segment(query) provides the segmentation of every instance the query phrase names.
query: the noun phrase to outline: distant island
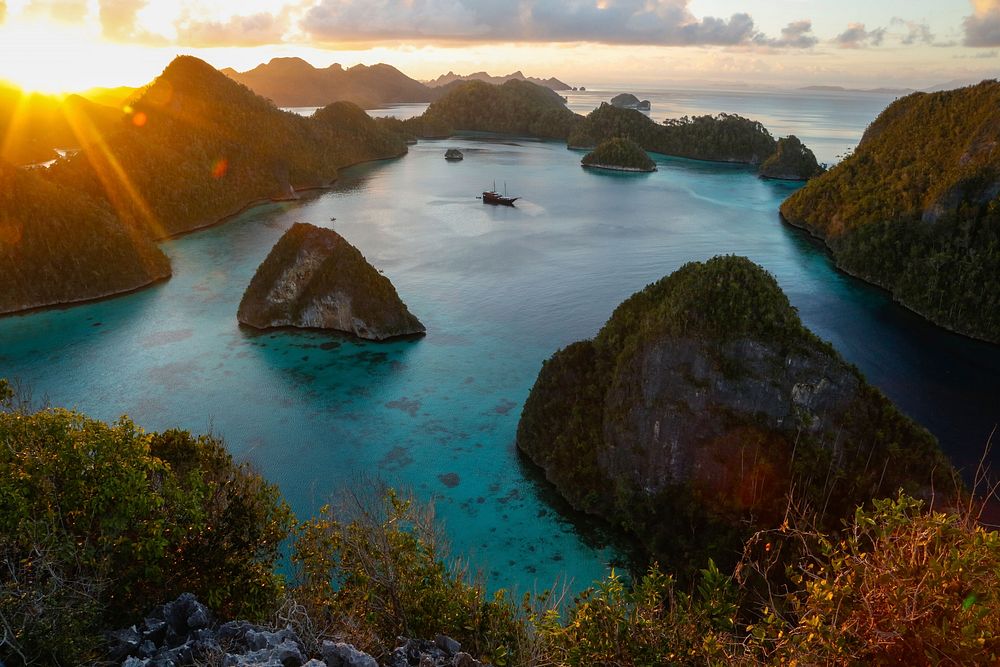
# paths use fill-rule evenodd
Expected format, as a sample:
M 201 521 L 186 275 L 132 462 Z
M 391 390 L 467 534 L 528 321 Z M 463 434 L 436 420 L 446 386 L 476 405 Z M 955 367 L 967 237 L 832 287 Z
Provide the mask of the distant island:
M 897 301 L 944 327 L 977 338 L 1000 343 L 1000 152 L 1000 82 L 986 81 L 978 85 L 941 93 L 916 93 L 892 103 L 867 130 L 853 154 L 786 200 L 780 209 L 785 220 L 825 240 L 839 268 L 889 290 Z
M 436 94 L 422 83 L 409 77 L 390 65 L 378 64 L 370 66 L 358 65 L 346 69 L 337 63 L 325 68 L 316 68 L 302 58 L 276 58 L 243 73 L 230 68 L 222 69 L 222 73 L 282 107 L 322 107 L 336 101 L 350 101 L 363 108 L 376 108 L 396 103 L 413 102 L 430 102 Z
M 477 80 L 496 85 L 500 85 L 510 80 L 525 81 L 557 91 L 572 90 L 571 86 L 554 77 L 544 79 L 526 76 L 520 71 L 501 76 L 493 76 L 484 71 L 474 73 L 466 75 L 460 75 L 450 71 L 449 72 L 425 83 L 432 88 L 444 86 L 459 81 Z
M 898 88 L 884 87 L 867 89 L 849 88 L 833 85 L 812 85 L 800 88 L 799 90 L 807 91 L 826 92 L 845 92 L 862 93 L 881 94 L 904 95 L 916 92 L 913 88 Z
M 425 333 L 425 327 L 407 309 L 389 280 L 368 263 L 360 252 L 335 231 L 304 223 L 296 223 L 283 235 L 257 270 L 239 305 L 238 320 L 242 323 L 260 329 L 287 327 L 329 329 L 376 341 L 397 337 Z
M 615 137 L 603 142 L 581 160 L 581 164 L 585 167 L 617 171 L 636 172 L 649 172 L 656 171 L 656 164 L 638 144 L 626 138 Z
M 800 502 L 825 509 L 824 521 L 835 528 L 862 503 L 904 489 L 921 497 L 951 484 L 951 468 L 931 434 L 903 414 L 830 346 L 807 330 L 772 276 L 745 258 L 731 256 L 690 263 L 620 303 L 596 337 L 569 345 L 545 362 L 525 404 L 517 430 L 517 446 L 575 508 L 603 517 L 639 540 L 655 560 L 701 563 L 709 552 L 718 558 L 735 559 L 743 539 L 755 530 L 778 526 L 787 510 L 787 489 L 794 488 Z
M 761 123 L 733 114 L 724 114 L 668 119 L 660 125 L 638 110 L 620 108 L 604 103 L 576 125 L 566 141 L 571 148 L 592 148 L 608 138 L 618 136 L 627 137 L 647 151 L 692 159 L 749 164 L 760 168 L 778 153 L 779 144 Z M 796 160 L 781 158 L 781 177 L 796 180 L 807 180 L 820 170 L 813 154 L 798 142 Z M 778 167 L 772 160 L 772 167 Z
M 750 164 L 759 167 L 778 152 L 779 144 L 761 123 L 732 114 L 666 120 L 662 125 L 637 110 L 621 108 L 605 103 L 584 117 L 569 111 L 563 99 L 553 91 L 524 81 L 512 80 L 498 86 L 479 81 L 453 82 L 445 95 L 431 104 L 423 115 L 406 120 L 380 119 L 380 123 L 404 137 L 447 137 L 459 130 L 493 132 L 565 140 L 570 148 L 591 150 L 608 139 L 627 138 L 646 151 L 693 159 Z M 805 180 L 822 171 L 810 150 L 795 139 L 771 167 L 782 179 Z
M 651 109 L 651 104 L 649 100 L 641 100 L 631 93 L 623 93 L 613 97 L 610 101 L 611 105 L 619 108 L 630 109 L 643 110 L 647 111 Z

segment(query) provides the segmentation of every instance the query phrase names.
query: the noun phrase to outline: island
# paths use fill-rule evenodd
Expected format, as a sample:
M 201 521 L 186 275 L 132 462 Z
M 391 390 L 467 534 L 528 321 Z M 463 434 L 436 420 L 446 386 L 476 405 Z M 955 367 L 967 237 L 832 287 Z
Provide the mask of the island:
M 407 76 L 392 66 L 380 63 L 369 66 L 359 64 L 347 69 L 336 63 L 324 68 L 317 68 L 301 58 L 293 57 L 278 57 L 242 73 L 230 68 L 222 69 L 222 73 L 282 107 L 321 107 L 337 101 L 349 101 L 363 108 L 380 108 L 390 104 L 428 102 L 436 96 L 433 89 Z
M 853 515 L 856 505 L 903 490 L 921 497 L 950 484 L 952 469 L 931 434 L 904 415 L 828 344 L 807 330 L 772 276 L 744 257 L 727 256 L 688 264 L 622 302 L 595 338 L 571 344 L 545 362 L 524 406 L 517 432 L 517 446 L 575 508 L 600 516 L 630 534 L 661 562 L 693 557 L 733 558 L 749 531 L 779 525 L 787 508 L 787 491 L 794 487 L 798 502 L 825 509 L 824 518 L 832 526 Z
M 464 155 L 459 149 L 455 148 L 449 148 L 445 153 L 445 159 L 449 161 L 460 161 L 464 159 Z
M 525 81 L 548 88 L 555 91 L 564 91 L 572 89 L 569 85 L 554 77 L 546 79 L 526 76 L 519 70 L 507 75 L 493 76 L 484 71 L 477 72 L 466 75 L 459 75 L 451 71 L 432 80 L 427 81 L 426 85 L 432 88 L 440 88 L 458 82 L 477 80 L 496 85 L 500 85 L 510 80 Z
M 870 125 L 853 154 L 788 198 L 781 207 L 782 218 L 824 240 L 841 270 L 887 289 L 897 301 L 935 323 L 967 336 L 1000 344 L 1000 150 L 1000 82 L 985 81 L 977 85 L 947 92 L 912 94 L 893 103 Z
M 635 95 L 628 93 L 623 93 L 613 97 L 610 101 L 610 105 L 620 108 L 650 111 L 651 106 L 650 100 L 644 100 L 640 101 Z
M 574 126 L 567 139 L 570 148 L 591 148 L 611 137 L 628 137 L 647 151 L 698 160 L 748 164 L 759 168 L 777 153 L 779 143 L 761 123 L 733 114 L 708 115 L 665 120 L 661 125 L 640 112 L 603 103 Z M 798 152 L 800 159 L 793 164 L 799 168 L 793 171 L 787 157 L 781 160 L 783 178 L 806 180 L 816 173 L 818 166 L 811 151 L 802 146 Z
M 287 327 L 333 330 L 376 341 L 425 333 L 425 328 L 400 299 L 392 283 L 367 262 L 362 254 L 335 231 L 304 223 L 295 223 L 279 240 L 257 270 L 240 303 L 237 316 L 240 323 L 259 329 Z
M 825 170 L 824 166 L 819 165 L 812 151 L 806 146 L 794 134 L 778 140 L 775 152 L 761 164 L 758 174 L 763 178 L 785 180 L 805 180 L 821 175 Z
M 640 146 L 628 138 L 615 137 L 603 142 L 599 146 L 582 158 L 581 163 L 584 167 L 627 172 L 651 172 L 657 170 L 656 164 Z
M 51 147 L 63 145 L 75 127 L 86 128 L 77 144 L 79 148 L 28 178 L 6 172 L 1 178 L 12 185 L 0 197 L 0 256 L 0 268 L 4 268 L 2 313 L 71 303 L 128 292 L 170 276 L 169 260 L 155 247 L 155 241 L 215 224 L 257 203 L 296 198 L 302 189 L 328 187 L 343 166 L 406 154 L 406 137 L 384 123 L 376 122 L 354 103 L 337 101 L 308 118 L 283 111 L 195 57 L 176 57 L 156 80 L 135 94 L 126 113 L 71 96 L 63 100 L 36 95 L 21 102 L 46 111 L 18 136 L 33 147 L 44 149 L 38 156 L 51 157 Z M 0 89 L 0 124 L 10 100 Z M 30 193 L 23 197 L 13 196 L 14 191 Z M 80 220 L 73 222 L 73 204 Z
M 434 103 L 419 117 L 406 120 L 402 126 L 418 137 L 433 137 L 448 136 L 456 130 L 467 130 L 502 133 L 564 140 L 581 117 L 566 108 L 566 100 L 551 89 L 513 78 L 500 86 L 476 80 L 454 83 L 448 92 Z

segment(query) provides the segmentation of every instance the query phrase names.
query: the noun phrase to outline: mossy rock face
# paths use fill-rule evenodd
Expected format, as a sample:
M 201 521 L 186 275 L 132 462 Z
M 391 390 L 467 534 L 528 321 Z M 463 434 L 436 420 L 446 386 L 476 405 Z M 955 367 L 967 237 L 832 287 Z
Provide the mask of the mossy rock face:
M 930 433 L 904 416 L 828 345 L 806 329 L 771 275 L 743 257 L 718 257 L 703 263 L 691 263 L 625 300 L 594 339 L 573 344 L 547 360 L 526 403 L 518 429 L 517 445 L 575 507 L 604 517 L 636 535 L 655 557 L 671 559 L 709 550 L 725 560 L 749 530 L 777 525 L 786 509 L 788 490 L 794 486 L 797 499 L 825 512 L 830 523 L 850 514 L 856 505 L 905 488 L 916 494 L 950 483 L 949 466 Z
M 586 155 L 581 162 L 583 166 L 616 170 L 648 172 L 656 171 L 656 164 L 640 146 L 629 139 L 616 137 L 603 142 L 594 150 Z
M 893 102 L 871 125 L 853 154 L 791 196 L 780 208 L 784 219 L 825 240 L 840 268 L 890 291 L 896 300 L 934 322 L 965 335 L 1000 343 L 1000 82 L 987 81 L 975 86 L 939 93 L 917 93 Z
M 359 251 L 334 231 L 303 223 L 296 223 L 281 238 L 258 269 L 240 303 L 238 317 L 241 323 L 260 329 L 290 327 L 336 330 L 366 339 L 379 340 L 425 333 L 425 327 L 407 309 L 389 280 L 368 263 Z

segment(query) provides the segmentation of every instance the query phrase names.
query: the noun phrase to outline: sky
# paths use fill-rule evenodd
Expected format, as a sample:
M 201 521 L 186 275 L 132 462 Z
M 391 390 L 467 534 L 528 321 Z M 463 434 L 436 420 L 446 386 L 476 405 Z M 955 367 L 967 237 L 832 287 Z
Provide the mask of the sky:
M 98 86 L 142 85 L 153 79 L 178 53 L 199 56 L 215 66 L 245 70 L 279 56 L 299 56 L 317 66 L 387 63 L 418 79 L 430 79 L 448 71 L 504 74 L 518 69 L 535 76 L 555 76 L 572 85 L 632 84 L 652 88 L 680 84 L 763 86 L 841 85 L 851 87 L 926 87 L 956 79 L 996 78 L 1000 67 L 1000 0 L 251 0 L 200 2 L 185 0 L 0 0 L 0 77 L 32 90 L 63 92 Z

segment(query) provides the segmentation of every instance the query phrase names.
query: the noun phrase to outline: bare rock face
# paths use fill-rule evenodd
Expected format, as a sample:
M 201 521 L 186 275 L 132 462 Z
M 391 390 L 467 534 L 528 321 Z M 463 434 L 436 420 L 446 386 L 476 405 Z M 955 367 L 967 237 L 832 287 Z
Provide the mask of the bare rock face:
M 260 329 L 290 327 L 337 330 L 372 341 L 425 333 L 425 327 L 409 312 L 389 280 L 368 263 L 360 252 L 335 231 L 297 222 L 281 238 L 258 269 L 239 306 L 238 318 L 241 323 Z

